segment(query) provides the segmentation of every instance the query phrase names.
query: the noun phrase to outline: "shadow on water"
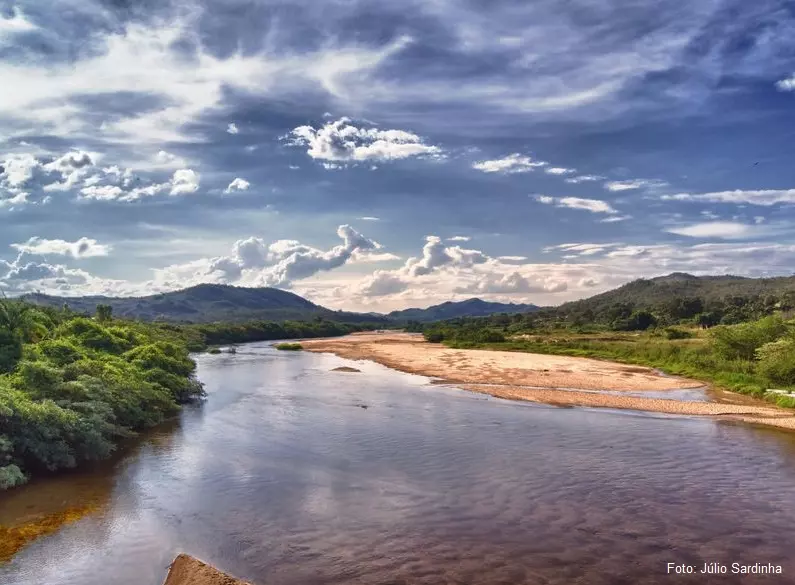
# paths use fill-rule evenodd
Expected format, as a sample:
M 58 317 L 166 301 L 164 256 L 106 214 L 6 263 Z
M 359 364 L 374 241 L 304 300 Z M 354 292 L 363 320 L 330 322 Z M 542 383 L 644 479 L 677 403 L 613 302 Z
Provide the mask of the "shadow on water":
M 666 563 L 772 563 L 783 565 L 783 576 L 676 577 L 676 583 L 795 583 L 795 509 L 795 435 L 692 418 L 581 408 L 566 409 L 507 401 L 430 384 L 426 378 L 398 373 L 368 362 L 353 362 L 328 355 L 277 352 L 264 344 L 250 344 L 234 355 L 199 355 L 199 373 L 210 395 L 202 408 L 185 410 L 174 428 L 157 429 L 110 466 L 34 484 L 0 504 L 0 518 L 23 518 L 27 508 L 58 511 L 59 502 L 101 501 L 95 510 L 24 549 L 0 569 L 2 585 L 159 585 L 172 558 L 182 550 L 259 585 L 428 584 L 671 584 Z M 361 373 L 332 372 L 339 366 L 355 366 Z

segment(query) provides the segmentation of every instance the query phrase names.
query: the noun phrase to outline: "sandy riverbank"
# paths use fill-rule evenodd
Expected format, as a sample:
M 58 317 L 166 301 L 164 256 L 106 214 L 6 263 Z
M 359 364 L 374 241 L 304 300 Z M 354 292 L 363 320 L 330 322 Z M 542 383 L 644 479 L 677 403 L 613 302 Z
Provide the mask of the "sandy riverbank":
M 348 359 L 374 361 L 398 370 L 432 377 L 468 390 L 509 399 L 532 401 L 561 406 L 583 406 L 639 410 L 672 414 L 717 417 L 795 430 L 795 413 L 742 397 L 728 397 L 719 401 L 706 397 L 704 401 L 678 400 L 674 391 L 669 398 L 660 396 L 666 392 L 701 387 L 700 381 L 663 376 L 648 368 L 584 358 L 515 352 L 480 350 L 459 350 L 425 342 L 419 334 L 390 333 L 363 333 L 337 338 L 305 340 L 301 344 L 307 351 L 332 353 Z M 645 392 L 654 392 L 654 397 L 636 396 Z

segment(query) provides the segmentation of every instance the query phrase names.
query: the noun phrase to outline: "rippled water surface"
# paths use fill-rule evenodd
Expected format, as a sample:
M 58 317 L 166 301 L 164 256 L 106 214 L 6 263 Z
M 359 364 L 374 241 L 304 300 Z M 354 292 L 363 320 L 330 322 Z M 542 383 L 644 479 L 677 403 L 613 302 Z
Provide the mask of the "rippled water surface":
M 104 494 L 98 511 L 31 545 L 0 570 L 2 585 L 160 585 L 172 556 L 183 550 L 257 584 L 474 584 L 795 583 L 795 438 L 789 434 L 705 420 L 587 409 L 564 409 L 510 402 L 432 385 L 424 379 L 357 362 L 362 373 L 331 372 L 331 368 L 352 363 L 329 355 L 275 351 L 265 344 L 251 344 L 234 355 L 201 355 L 198 363 L 210 397 L 201 408 L 186 409 L 179 422 L 154 433 L 107 471 L 64 478 L 0 497 L 0 522 L 25 513 L 33 498 L 75 501 Z M 710 562 L 781 563 L 784 575 L 681 578 L 665 575 L 667 562 L 701 565 Z

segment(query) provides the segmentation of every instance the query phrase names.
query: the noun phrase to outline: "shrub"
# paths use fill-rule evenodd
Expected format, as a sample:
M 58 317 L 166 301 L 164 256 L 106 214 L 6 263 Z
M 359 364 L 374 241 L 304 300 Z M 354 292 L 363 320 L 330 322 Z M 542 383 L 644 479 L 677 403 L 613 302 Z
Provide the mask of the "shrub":
M 693 334 L 691 332 L 674 327 L 667 327 L 664 331 L 664 335 L 666 339 L 671 340 L 688 339 L 693 337 Z
M 432 330 L 430 331 L 425 331 L 423 334 L 424 339 L 429 342 L 434 343 L 440 343 L 445 340 L 445 336 L 443 332 L 438 330 Z
M 15 368 L 22 355 L 22 343 L 19 336 L 5 329 L 0 327 L 0 374 L 10 372 Z
M 276 350 L 291 351 L 298 351 L 304 349 L 300 343 L 280 343 L 275 345 Z
M 714 328 L 711 333 L 714 351 L 719 355 L 727 359 L 738 359 L 753 360 L 757 349 L 765 344 L 776 340 L 787 332 L 787 325 L 781 317 L 777 315 L 766 317 L 757 321 L 730 326 L 719 326 Z
M 767 343 L 756 350 L 756 357 L 758 359 L 757 372 L 773 384 L 788 386 L 795 385 L 795 339 L 781 339 L 774 342 Z

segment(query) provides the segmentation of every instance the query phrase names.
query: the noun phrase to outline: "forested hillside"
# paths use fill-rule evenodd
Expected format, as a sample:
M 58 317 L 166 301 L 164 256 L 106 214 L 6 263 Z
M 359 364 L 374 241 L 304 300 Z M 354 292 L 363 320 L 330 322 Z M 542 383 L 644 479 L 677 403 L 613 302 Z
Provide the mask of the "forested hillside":
M 24 300 L 40 305 L 59 308 L 65 305 L 72 311 L 91 314 L 98 304 L 110 306 L 115 316 L 146 321 L 160 321 L 190 323 L 237 322 L 256 320 L 281 321 L 320 318 L 331 321 L 352 323 L 359 322 L 386 322 L 383 316 L 329 310 L 290 292 L 273 288 L 248 288 L 214 284 L 203 284 L 182 290 L 141 297 L 116 298 L 99 296 L 74 297 L 68 298 L 37 294 L 25 295 Z
M 446 302 L 423 309 L 413 308 L 390 312 L 388 317 L 398 322 L 416 321 L 423 322 L 428 322 L 467 316 L 485 316 L 502 313 L 512 314 L 530 312 L 537 310 L 537 306 L 530 304 L 517 304 L 509 303 L 489 302 L 476 298 L 455 302 Z

